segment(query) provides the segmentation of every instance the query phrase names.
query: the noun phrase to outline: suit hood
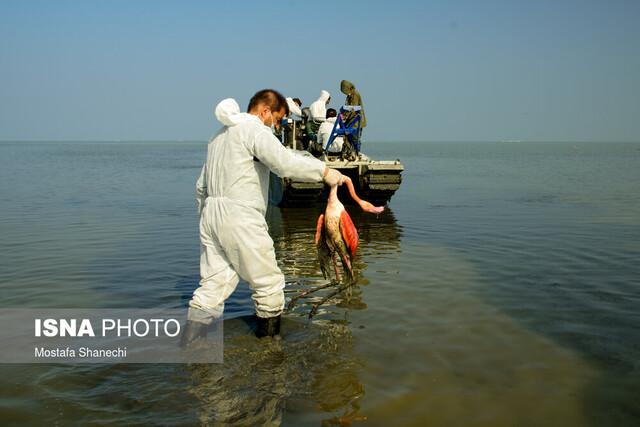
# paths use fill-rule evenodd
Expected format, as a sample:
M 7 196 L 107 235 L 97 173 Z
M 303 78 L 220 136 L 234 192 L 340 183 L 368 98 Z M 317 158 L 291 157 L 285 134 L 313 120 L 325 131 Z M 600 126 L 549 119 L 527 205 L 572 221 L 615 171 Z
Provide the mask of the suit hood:
M 214 114 L 218 121 L 225 126 L 234 126 L 247 121 L 256 119 L 257 117 L 247 113 L 242 113 L 238 104 L 233 98 L 226 98 L 215 106 Z
M 342 93 L 346 95 L 350 95 L 355 89 L 355 86 L 350 82 L 346 80 L 342 80 L 341 83 L 340 88 Z

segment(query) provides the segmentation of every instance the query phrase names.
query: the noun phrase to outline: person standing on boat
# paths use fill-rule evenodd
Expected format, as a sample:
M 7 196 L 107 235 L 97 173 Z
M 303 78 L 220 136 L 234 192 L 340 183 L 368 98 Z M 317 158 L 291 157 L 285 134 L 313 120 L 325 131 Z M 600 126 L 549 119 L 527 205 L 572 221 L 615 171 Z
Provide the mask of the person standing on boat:
M 189 305 L 188 320 L 180 342 L 184 347 L 205 336 L 209 324 L 223 314 L 225 300 L 231 295 L 242 277 L 251 286 L 258 326 L 256 332 L 257 337 L 278 335 L 280 328 L 280 318 L 284 305 L 285 278 L 277 265 L 273 241 L 269 235 L 265 215 L 267 209 L 270 171 L 281 177 L 311 182 L 324 180 L 328 185 L 339 185 L 343 182 L 340 172 L 326 167 L 323 162 L 314 158 L 300 155 L 284 147 L 272 132 L 289 112 L 285 98 L 276 90 L 266 89 L 256 93 L 250 100 L 247 113 L 241 113 L 237 102 L 229 97 L 215 107 L 215 116 L 224 126 L 208 144 L 207 158 L 196 185 L 196 193 L 200 218 L 201 255 L 200 260 L 200 285 L 194 292 Z
M 340 85 L 342 94 L 346 94 L 345 105 L 352 106 L 360 106 L 360 131 L 359 135 L 350 135 L 343 146 L 343 151 L 342 156 L 347 160 L 355 160 L 360 153 L 361 147 L 361 137 L 363 129 L 366 125 L 366 119 L 362 99 L 354 84 L 346 80 L 342 80 Z M 356 118 L 358 113 L 354 111 L 348 111 L 341 116 L 346 126 L 350 127 L 352 123 Z
M 361 108 L 360 112 L 361 118 L 361 128 L 366 127 L 366 119 L 362 99 L 360 93 L 356 89 L 353 83 L 346 80 L 342 80 L 340 85 L 342 94 L 346 94 L 345 105 L 356 106 L 360 106 Z M 356 114 L 355 112 L 348 112 L 343 118 L 346 125 L 355 118 Z

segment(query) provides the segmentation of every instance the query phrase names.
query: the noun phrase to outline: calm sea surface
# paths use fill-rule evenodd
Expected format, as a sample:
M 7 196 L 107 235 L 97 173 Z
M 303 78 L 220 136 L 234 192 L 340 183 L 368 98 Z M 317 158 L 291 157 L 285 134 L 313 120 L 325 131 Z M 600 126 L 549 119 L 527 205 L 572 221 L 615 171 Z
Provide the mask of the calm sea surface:
M 224 365 L 0 365 L 0 425 L 64 425 L 68 424 L 173 425 L 216 424 L 259 425 L 363 425 L 566 426 L 640 425 L 640 144 L 596 143 L 391 143 L 365 145 L 365 152 L 375 159 L 401 159 L 405 166 L 404 182 L 384 215 L 352 213 L 360 232 L 361 244 L 355 264 L 359 280 L 350 297 L 336 298 L 311 322 L 306 319 L 312 298 L 283 320 L 283 340 L 255 340 L 242 318 L 253 313 L 247 284 L 242 282 L 226 307 Z M 198 282 L 199 245 L 193 185 L 205 156 L 205 143 L 46 143 L 0 143 L 0 304 L 4 307 L 184 307 Z M 268 220 L 291 296 L 322 279 L 312 240 L 319 207 L 270 210 Z

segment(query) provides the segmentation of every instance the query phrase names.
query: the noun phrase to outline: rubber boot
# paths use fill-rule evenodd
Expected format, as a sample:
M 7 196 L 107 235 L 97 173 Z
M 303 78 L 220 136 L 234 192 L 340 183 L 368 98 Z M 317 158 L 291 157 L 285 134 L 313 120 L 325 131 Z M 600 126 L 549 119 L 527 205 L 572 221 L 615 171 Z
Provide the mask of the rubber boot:
M 209 325 L 199 322 L 187 320 L 181 337 L 180 343 L 180 347 L 186 348 L 197 341 L 206 339 L 207 334 Z
M 266 336 L 272 337 L 280 334 L 280 330 L 281 316 L 279 315 L 274 317 L 266 318 L 257 317 L 257 321 L 256 336 L 259 338 L 268 337 Z

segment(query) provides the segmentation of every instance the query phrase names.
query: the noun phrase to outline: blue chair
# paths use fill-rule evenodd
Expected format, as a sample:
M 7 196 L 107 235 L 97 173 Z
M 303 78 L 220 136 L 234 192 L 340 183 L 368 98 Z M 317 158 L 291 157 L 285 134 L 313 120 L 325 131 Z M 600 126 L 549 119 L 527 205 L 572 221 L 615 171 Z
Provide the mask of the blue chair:
M 332 130 L 331 134 L 326 144 L 322 149 L 326 152 L 329 146 L 332 144 L 336 137 L 341 136 L 352 145 L 357 154 L 360 152 L 360 143 L 362 130 L 361 125 L 361 106 L 352 106 L 346 105 L 341 107 L 340 112 Z M 343 117 L 348 113 L 356 113 L 354 114 L 349 114 L 351 117 L 347 123 L 343 122 Z

